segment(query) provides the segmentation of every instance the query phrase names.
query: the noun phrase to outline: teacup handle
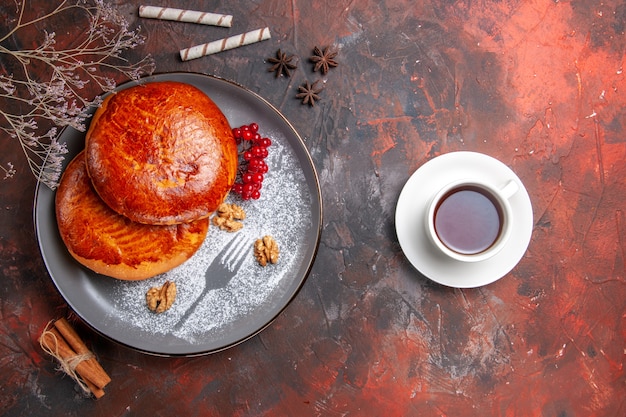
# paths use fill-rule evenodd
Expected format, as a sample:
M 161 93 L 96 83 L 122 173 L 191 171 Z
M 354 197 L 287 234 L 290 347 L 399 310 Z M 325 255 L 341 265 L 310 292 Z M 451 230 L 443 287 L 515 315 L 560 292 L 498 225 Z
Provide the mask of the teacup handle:
M 500 189 L 500 193 L 501 192 L 503 197 L 508 200 L 509 199 L 519 190 L 519 186 L 515 180 L 510 180 L 505 186 Z

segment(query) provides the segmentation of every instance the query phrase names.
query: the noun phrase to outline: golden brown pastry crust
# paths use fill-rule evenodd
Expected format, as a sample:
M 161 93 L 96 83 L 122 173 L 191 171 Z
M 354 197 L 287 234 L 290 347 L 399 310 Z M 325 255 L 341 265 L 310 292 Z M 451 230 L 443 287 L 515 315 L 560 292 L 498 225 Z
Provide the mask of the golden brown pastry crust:
M 86 171 L 85 154 L 82 152 L 70 162 L 64 173 L 56 194 L 55 201 L 57 221 L 60 234 L 71 255 L 79 262 L 97 273 L 125 280 L 139 280 L 149 278 L 169 270 L 189 259 L 203 243 L 208 230 L 208 219 L 202 219 L 194 222 L 167 226 L 146 225 L 134 222 L 110 209 L 95 192 Z
M 96 191 L 109 207 L 134 221 L 149 224 L 173 224 L 191 221 L 209 216 L 225 198 L 234 183 L 237 167 L 237 147 L 230 125 L 221 111 L 209 97 L 196 87 L 183 83 L 166 81 L 150 83 L 129 88 L 107 97 L 102 105 L 95 113 L 86 136 L 86 148 L 87 168 Z

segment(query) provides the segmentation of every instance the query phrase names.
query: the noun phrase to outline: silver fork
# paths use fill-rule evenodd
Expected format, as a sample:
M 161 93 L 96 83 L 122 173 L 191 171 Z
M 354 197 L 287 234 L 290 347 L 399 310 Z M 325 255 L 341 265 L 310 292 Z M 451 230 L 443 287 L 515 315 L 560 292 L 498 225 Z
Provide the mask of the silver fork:
M 239 234 L 229 241 L 215 258 L 205 272 L 205 286 L 202 292 L 177 323 L 174 329 L 179 329 L 195 310 L 204 297 L 212 290 L 225 287 L 234 278 L 245 259 L 245 255 L 251 248 L 249 241 L 243 235 Z

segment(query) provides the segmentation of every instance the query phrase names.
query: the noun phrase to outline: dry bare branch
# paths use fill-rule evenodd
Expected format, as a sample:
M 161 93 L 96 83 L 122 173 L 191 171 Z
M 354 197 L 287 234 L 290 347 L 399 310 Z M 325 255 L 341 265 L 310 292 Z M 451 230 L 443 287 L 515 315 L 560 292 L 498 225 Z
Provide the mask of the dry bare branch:
M 58 185 L 63 160 L 68 148 L 57 139 L 59 129 L 68 126 L 84 132 L 90 108 L 100 103 L 99 93 L 113 91 L 118 77 L 136 80 L 154 70 L 154 62 L 149 55 L 138 62 L 130 63 L 124 56 L 125 51 L 135 48 L 143 43 L 143 38 L 139 33 L 139 29 L 131 30 L 125 18 L 103 0 L 63 0 L 49 12 L 37 17 L 27 18 L 27 0 L 15 0 L 15 13 L 5 20 L 6 33 L 0 33 L 0 116 L 0 131 L 19 141 L 32 172 L 38 180 L 53 189 Z M 84 14 L 84 24 L 72 28 L 75 33 L 70 44 L 58 47 L 55 31 L 44 31 L 41 38 L 33 49 L 11 48 L 12 41 L 25 31 L 33 31 L 35 24 L 38 28 L 65 13 Z M 0 167 L 5 172 L 5 179 L 16 173 L 10 161 L 6 167 Z

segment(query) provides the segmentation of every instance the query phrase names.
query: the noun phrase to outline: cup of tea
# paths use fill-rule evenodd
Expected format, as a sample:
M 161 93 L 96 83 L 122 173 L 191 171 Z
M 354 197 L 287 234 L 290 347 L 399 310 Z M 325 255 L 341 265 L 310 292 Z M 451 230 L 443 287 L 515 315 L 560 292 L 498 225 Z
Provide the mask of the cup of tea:
M 512 229 L 513 215 L 509 199 L 520 189 L 516 181 L 512 180 L 498 186 L 482 179 L 465 179 L 449 183 L 436 194 L 431 201 L 426 212 L 426 230 L 431 242 L 440 253 L 454 260 L 465 262 L 476 262 L 486 260 L 497 254 L 507 242 L 510 237 Z

